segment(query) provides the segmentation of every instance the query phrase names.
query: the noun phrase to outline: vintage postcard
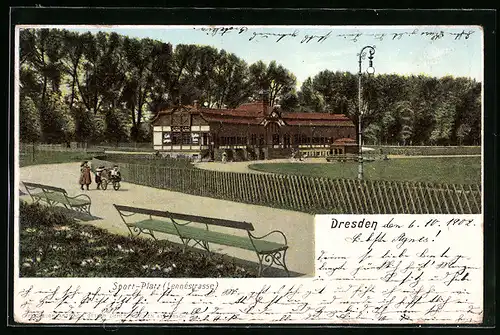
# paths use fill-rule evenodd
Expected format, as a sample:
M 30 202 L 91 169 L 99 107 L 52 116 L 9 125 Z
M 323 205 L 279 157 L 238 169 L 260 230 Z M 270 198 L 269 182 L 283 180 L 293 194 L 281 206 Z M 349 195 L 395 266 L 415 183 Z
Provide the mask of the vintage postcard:
M 40 324 L 260 324 L 482 324 L 484 315 L 483 282 L 483 29 L 477 26 L 54 26 L 20 25 L 15 28 L 15 149 L 14 320 L 19 323 Z

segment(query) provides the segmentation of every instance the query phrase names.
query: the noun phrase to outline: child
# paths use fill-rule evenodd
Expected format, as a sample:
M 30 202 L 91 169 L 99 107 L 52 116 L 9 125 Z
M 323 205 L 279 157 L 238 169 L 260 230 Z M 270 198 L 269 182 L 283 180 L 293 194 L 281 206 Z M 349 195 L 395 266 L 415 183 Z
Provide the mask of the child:
M 102 174 L 104 170 L 104 169 L 103 165 L 95 170 L 95 181 L 97 185 L 97 189 L 100 189 L 102 182 Z
M 119 181 L 121 180 L 121 174 L 119 170 L 117 165 L 114 165 L 113 169 L 110 172 L 110 174 L 111 178 L 116 180 Z

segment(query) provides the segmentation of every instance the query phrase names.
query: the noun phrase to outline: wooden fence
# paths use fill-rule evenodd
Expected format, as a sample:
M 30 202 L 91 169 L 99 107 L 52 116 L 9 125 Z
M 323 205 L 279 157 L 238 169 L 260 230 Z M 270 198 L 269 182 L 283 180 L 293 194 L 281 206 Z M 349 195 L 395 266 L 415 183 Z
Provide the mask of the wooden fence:
M 376 214 L 458 214 L 481 213 L 481 185 L 431 184 L 432 183 L 334 179 L 287 175 L 238 173 L 148 165 L 125 163 L 118 163 L 124 181 L 136 184 L 202 196 L 313 213 Z M 111 162 L 94 159 L 92 165 L 111 165 Z

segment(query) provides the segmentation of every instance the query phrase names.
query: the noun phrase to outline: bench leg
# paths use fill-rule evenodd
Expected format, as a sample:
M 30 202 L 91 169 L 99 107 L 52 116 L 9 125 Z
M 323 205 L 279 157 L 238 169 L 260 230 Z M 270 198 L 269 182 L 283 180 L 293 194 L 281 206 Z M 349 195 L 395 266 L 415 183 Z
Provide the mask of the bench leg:
M 207 257 L 210 261 L 211 257 L 211 253 L 210 250 L 209 243 L 205 241 L 202 241 L 202 246 L 207 252 Z
M 259 262 L 258 277 L 261 277 L 263 273 L 273 265 L 277 265 L 281 267 L 285 270 L 288 277 L 290 276 L 289 270 L 286 265 L 286 249 L 272 253 L 266 254 L 261 254 L 257 253 L 257 255 Z
M 209 244 L 208 242 L 204 241 L 192 240 L 196 242 L 193 245 L 193 247 L 197 245 L 201 246 L 203 249 L 207 251 L 207 256 L 209 260 L 211 258 L 211 254 Z M 189 239 L 183 238 L 181 236 L 181 240 L 183 243 L 183 253 L 184 253 L 189 245 L 189 242 L 193 239 Z
M 38 204 L 41 200 L 41 198 L 39 197 L 35 197 L 31 196 L 32 200 L 34 204 Z
M 90 216 L 92 216 L 90 212 L 90 204 L 87 205 L 74 207 L 73 208 L 70 204 L 69 207 L 65 205 L 64 205 L 66 208 L 74 210 L 81 213 L 88 214 Z
M 140 231 L 142 232 L 149 235 L 156 241 L 157 241 L 157 239 L 154 235 L 153 231 L 149 229 L 145 230 L 147 229 L 143 230 Z
M 181 240 L 183 244 L 183 253 L 185 253 L 187 249 L 189 243 L 191 239 L 187 239 L 180 237 Z
M 90 216 L 92 216 L 90 210 L 91 204 L 87 204 L 89 205 L 85 206 L 86 213 Z

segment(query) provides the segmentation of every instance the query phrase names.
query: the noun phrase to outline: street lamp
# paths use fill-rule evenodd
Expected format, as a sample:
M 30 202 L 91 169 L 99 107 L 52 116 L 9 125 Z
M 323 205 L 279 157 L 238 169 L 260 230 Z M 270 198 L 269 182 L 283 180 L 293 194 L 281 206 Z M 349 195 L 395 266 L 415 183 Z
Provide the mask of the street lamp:
M 369 60 L 369 66 L 366 72 L 370 75 L 374 75 L 375 69 L 373 66 L 373 56 L 375 53 L 375 46 L 364 46 L 358 55 L 359 57 L 358 64 L 359 62 L 358 81 L 358 104 L 359 112 L 358 127 L 359 137 L 358 170 L 358 179 L 361 180 L 363 179 L 363 168 L 362 145 L 362 117 L 363 113 L 362 102 L 362 88 L 361 84 L 362 68 L 362 61 L 365 56 L 365 50 L 368 50 L 369 54 L 368 58 Z

